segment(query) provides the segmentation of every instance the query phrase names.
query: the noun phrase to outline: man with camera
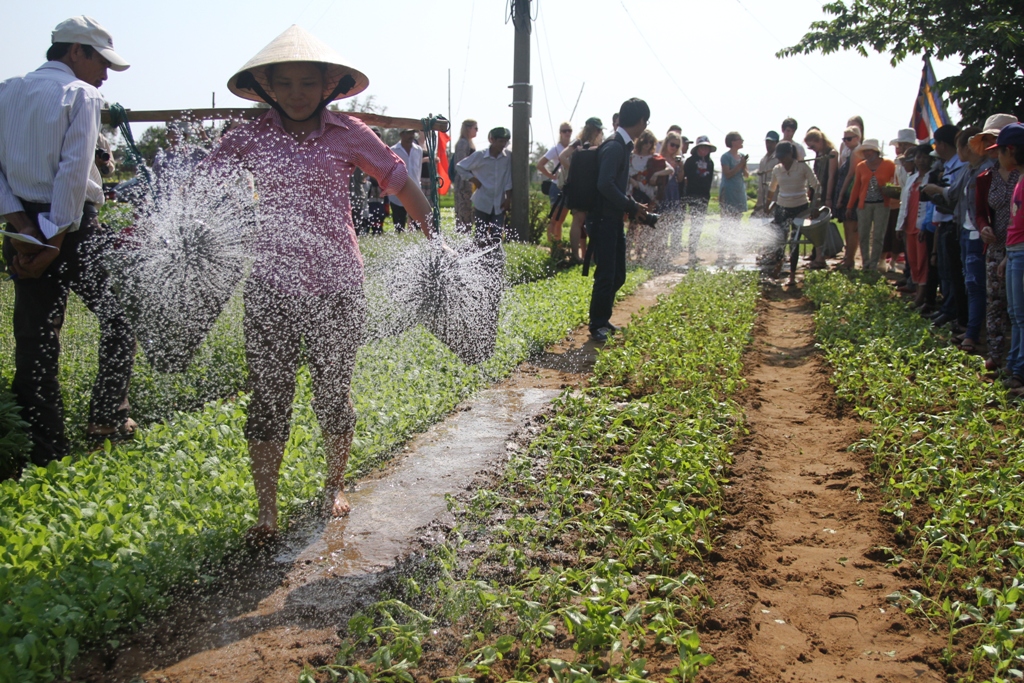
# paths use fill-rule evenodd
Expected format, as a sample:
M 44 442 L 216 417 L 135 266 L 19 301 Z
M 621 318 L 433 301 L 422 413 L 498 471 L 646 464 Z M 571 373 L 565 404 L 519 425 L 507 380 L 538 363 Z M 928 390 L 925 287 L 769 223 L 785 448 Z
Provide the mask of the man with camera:
M 639 203 L 626 194 L 629 175 L 629 159 L 634 139 L 646 129 L 651 113 L 646 102 L 637 98 L 631 98 L 622 104 L 619 113 L 619 123 L 612 137 L 603 143 L 598 150 L 598 195 L 596 208 L 588 213 L 587 230 L 591 243 L 588 253 L 597 260 L 589 316 L 589 329 L 594 340 L 602 344 L 616 328 L 610 321 L 615 295 L 626 280 L 626 246 L 624 226 L 624 215 L 652 226 L 657 219 L 656 214 L 648 214 L 647 205 Z
M 103 248 L 95 203 L 102 200 L 101 188 L 89 177 L 96 163 L 102 97 L 97 90 L 107 78 L 107 70 L 123 71 L 130 65 L 114 51 L 111 35 L 92 18 L 80 16 L 63 21 L 53 32 L 46 62 L 34 72 L 0 82 L 0 211 L 6 233 L 3 244 L 4 260 L 14 281 L 15 374 L 12 387 L 32 438 L 31 461 L 40 466 L 69 454 L 58 375 L 59 337 L 69 291 L 74 291 L 100 320 L 99 370 L 93 387 L 87 435 L 95 441 L 130 436 L 136 424 L 128 418 L 127 391 L 134 358 L 134 339 L 127 318 L 112 293 L 99 255 Z

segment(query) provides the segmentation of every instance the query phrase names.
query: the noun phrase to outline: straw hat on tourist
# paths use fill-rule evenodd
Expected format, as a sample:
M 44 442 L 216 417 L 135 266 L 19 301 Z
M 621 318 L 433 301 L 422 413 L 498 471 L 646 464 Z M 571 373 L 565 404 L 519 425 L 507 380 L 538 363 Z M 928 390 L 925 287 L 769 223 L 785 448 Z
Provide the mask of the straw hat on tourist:
M 996 114 L 989 117 L 986 121 L 982 132 L 969 138 L 968 143 L 972 150 L 978 154 L 984 154 L 986 149 L 993 143 L 1000 132 L 1008 125 L 1019 122 L 1017 117 L 1009 114 Z
M 857 147 L 855 151 L 864 152 L 862 151 L 872 150 L 876 152 L 881 155 L 882 151 L 878 139 L 867 139 L 862 142 L 862 144 Z
M 324 98 L 326 102 L 351 97 L 365 90 L 369 84 L 368 78 L 361 72 L 348 65 L 348 61 L 344 59 L 330 47 L 297 25 L 292 25 L 247 62 L 228 82 L 229 91 L 242 98 L 263 103 L 266 99 L 258 90 L 268 94 L 271 90 L 266 68 L 271 65 L 295 62 L 314 62 L 326 65 Z

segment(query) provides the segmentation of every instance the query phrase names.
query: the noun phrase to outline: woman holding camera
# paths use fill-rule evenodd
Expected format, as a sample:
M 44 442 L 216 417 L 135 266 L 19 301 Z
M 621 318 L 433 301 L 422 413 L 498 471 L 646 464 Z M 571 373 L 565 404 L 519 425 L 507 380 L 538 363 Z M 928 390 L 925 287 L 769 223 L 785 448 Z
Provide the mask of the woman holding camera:
M 745 178 L 749 175 L 747 168 L 748 155 L 740 154 L 739 150 L 743 147 L 743 138 L 738 132 L 734 131 L 727 134 L 725 142 L 729 149 L 722 155 L 721 161 L 720 204 L 723 217 L 730 217 L 737 218 L 747 210 L 747 202 Z

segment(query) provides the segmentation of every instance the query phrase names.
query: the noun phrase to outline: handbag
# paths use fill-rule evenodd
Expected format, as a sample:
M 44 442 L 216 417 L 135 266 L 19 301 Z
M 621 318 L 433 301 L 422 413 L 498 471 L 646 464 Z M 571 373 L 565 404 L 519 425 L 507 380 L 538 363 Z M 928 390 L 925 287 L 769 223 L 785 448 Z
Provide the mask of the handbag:
M 541 182 L 541 190 L 544 195 L 550 195 L 551 185 L 552 187 L 552 182 L 550 179 L 546 179 Z

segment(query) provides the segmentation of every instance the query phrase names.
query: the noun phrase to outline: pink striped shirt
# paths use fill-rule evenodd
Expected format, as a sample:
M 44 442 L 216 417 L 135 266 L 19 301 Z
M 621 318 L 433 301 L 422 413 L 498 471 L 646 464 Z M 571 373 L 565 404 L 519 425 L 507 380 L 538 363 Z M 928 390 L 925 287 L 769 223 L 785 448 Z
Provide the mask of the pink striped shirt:
M 408 175 L 403 161 L 361 121 L 337 112 L 323 111 L 320 128 L 300 143 L 282 127 L 281 118 L 276 110 L 269 110 L 267 114 L 230 132 L 206 163 L 223 164 L 233 160 L 253 174 L 258 200 L 258 223 L 252 245 L 255 259 L 251 275 L 282 292 L 295 295 L 321 295 L 363 286 L 363 264 L 350 211 L 349 180 L 356 166 L 377 180 L 383 193 L 395 194 L 404 187 Z

